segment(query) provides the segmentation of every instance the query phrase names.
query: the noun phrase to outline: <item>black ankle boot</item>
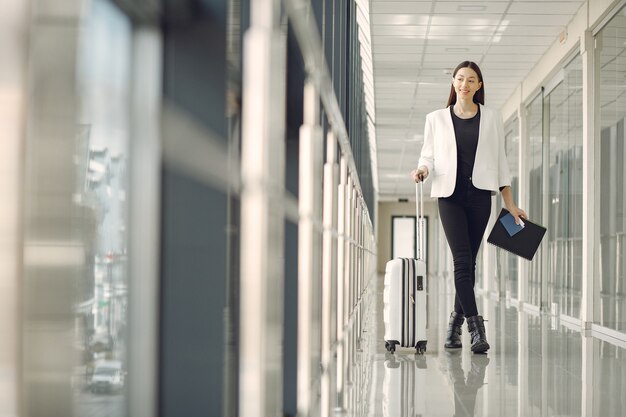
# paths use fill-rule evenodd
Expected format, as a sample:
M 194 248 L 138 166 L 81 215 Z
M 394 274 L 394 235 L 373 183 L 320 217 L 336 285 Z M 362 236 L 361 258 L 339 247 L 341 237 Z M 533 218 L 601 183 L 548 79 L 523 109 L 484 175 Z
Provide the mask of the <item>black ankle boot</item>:
M 490 347 L 486 339 L 485 329 L 482 316 L 475 316 L 467 317 L 468 329 L 471 335 L 471 348 L 472 352 L 477 353 L 483 353 L 487 351 Z
M 445 348 L 462 348 L 461 338 L 462 326 L 465 318 L 464 314 L 460 314 L 453 311 L 450 316 L 448 329 L 447 333 L 447 337 L 445 343 Z

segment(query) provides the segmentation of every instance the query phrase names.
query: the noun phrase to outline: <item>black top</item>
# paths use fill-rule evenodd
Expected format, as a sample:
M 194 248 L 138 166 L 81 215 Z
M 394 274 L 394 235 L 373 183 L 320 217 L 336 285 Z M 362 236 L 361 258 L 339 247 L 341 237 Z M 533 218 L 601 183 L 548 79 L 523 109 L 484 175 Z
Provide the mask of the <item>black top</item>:
M 479 136 L 480 118 L 480 106 L 476 115 L 468 119 L 463 119 L 459 117 L 454 113 L 453 106 L 449 106 L 454 127 L 457 149 L 457 177 L 471 178 L 475 159 Z

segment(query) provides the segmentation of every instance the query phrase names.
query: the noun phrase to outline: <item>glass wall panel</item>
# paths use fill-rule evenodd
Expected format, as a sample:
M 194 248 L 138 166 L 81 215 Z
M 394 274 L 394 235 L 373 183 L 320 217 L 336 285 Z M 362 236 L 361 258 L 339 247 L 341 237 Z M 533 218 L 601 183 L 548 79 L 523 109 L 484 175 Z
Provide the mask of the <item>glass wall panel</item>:
M 599 98 L 601 135 L 600 140 L 600 160 L 598 166 L 601 186 L 600 191 L 600 276 L 596 289 L 599 293 L 596 297 L 595 321 L 612 329 L 626 331 L 625 287 L 626 277 L 624 266 L 626 259 L 626 242 L 624 238 L 626 231 L 624 194 L 626 190 L 626 172 L 623 167 L 626 156 L 626 149 L 624 145 L 626 108 L 626 12 L 624 7 L 597 35 L 596 52 L 600 67 L 599 75 L 600 79 Z
M 89 236 L 92 249 L 84 279 L 77 289 L 78 298 L 75 305 L 77 340 L 81 353 L 76 373 L 76 401 L 77 415 L 96 415 L 102 413 L 112 416 L 124 416 L 124 401 L 126 365 L 127 290 L 128 286 L 127 261 L 127 200 L 128 192 L 127 167 L 130 130 L 129 116 L 132 30 L 130 20 L 108 0 L 95 0 L 90 3 L 80 41 L 77 76 L 81 103 L 79 118 L 80 127 L 75 158 L 77 171 L 74 199 L 76 204 L 95 215 L 93 235 Z
M 582 254 L 582 58 L 578 56 L 564 68 L 564 80 L 551 92 L 545 104 L 549 106 L 549 159 L 548 222 L 547 242 L 549 246 L 548 291 L 553 313 L 565 314 L 575 317 L 580 317 Z
M 392 216 L 392 250 L 391 259 L 401 257 L 416 258 L 416 216 Z
M 542 208 L 543 200 L 543 187 L 542 183 L 543 179 L 543 110 L 542 95 L 538 95 L 530 104 L 527 109 L 527 119 L 529 139 L 528 154 L 529 180 L 529 206 L 526 211 L 530 218 L 536 223 L 543 224 Z M 529 266 L 528 300 L 524 300 L 536 306 L 540 306 L 541 302 L 541 274 L 542 254 L 540 249 L 536 254 Z
M 519 172 L 519 119 L 515 116 L 504 125 L 505 137 L 505 147 L 511 175 L 511 190 L 516 204 L 521 205 L 518 197 L 519 189 L 519 180 L 518 176 Z M 500 275 L 502 276 L 504 288 L 508 297 L 518 299 L 518 272 L 519 258 L 515 255 L 503 250 L 499 250 L 498 258 L 500 270 Z M 503 206 L 503 202 L 501 196 L 496 197 L 497 207 L 496 213 L 499 213 Z

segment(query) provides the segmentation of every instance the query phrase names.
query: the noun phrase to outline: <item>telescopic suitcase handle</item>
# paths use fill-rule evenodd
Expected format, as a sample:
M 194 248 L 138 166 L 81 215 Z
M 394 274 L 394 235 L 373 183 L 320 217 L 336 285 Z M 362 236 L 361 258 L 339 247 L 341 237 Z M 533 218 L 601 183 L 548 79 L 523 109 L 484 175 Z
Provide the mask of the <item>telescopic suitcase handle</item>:
M 424 210 L 423 205 L 424 201 L 423 196 L 423 182 L 421 181 L 416 184 L 416 231 L 417 253 L 417 259 L 420 260 L 425 261 L 425 255 L 424 251 L 425 245 L 424 220 Z

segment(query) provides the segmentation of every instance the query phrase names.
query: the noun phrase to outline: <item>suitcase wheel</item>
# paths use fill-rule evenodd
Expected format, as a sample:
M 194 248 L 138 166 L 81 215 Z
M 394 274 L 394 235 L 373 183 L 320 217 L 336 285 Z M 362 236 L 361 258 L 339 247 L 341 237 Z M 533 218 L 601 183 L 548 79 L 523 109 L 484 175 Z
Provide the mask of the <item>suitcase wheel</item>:
M 395 343 L 391 342 L 385 341 L 385 347 L 388 352 L 393 353 L 395 352 Z
M 427 341 L 418 341 L 416 345 L 416 350 L 417 354 L 424 354 L 426 351 Z

